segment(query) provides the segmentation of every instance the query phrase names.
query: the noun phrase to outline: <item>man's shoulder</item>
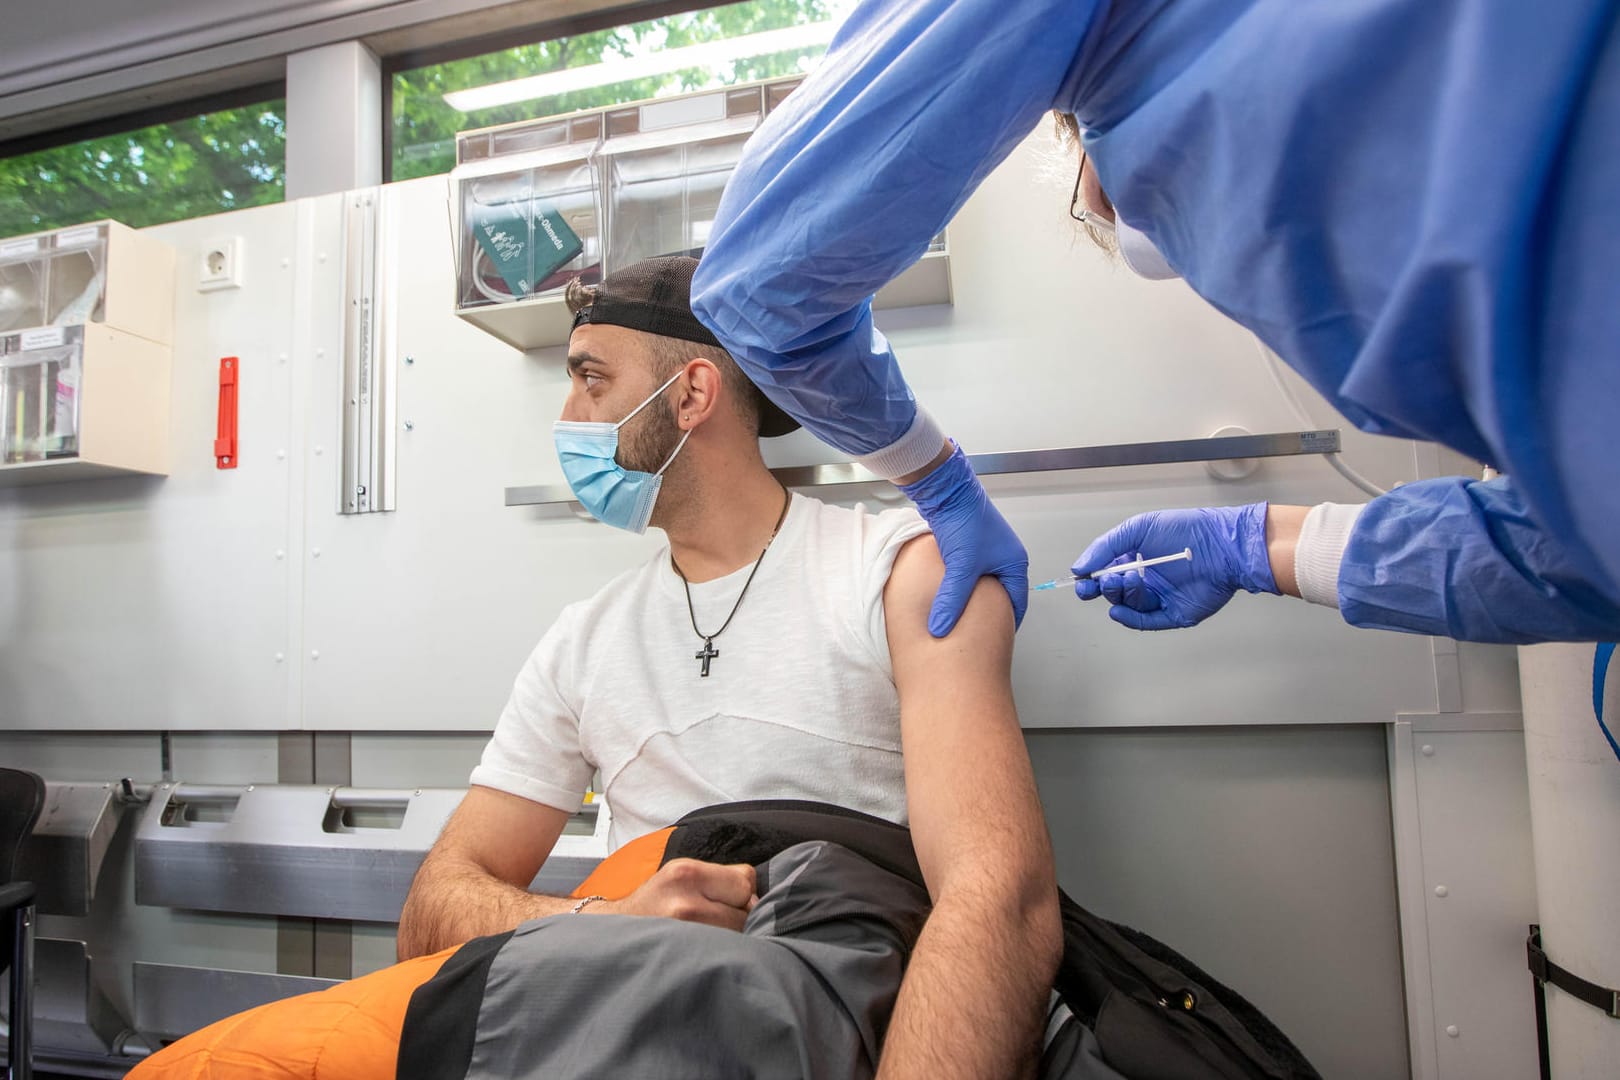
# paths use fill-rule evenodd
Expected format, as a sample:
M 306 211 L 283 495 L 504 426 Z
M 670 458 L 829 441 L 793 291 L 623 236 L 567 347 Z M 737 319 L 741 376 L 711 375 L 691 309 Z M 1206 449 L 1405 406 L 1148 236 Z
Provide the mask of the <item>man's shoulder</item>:
M 909 505 L 885 508 L 873 513 L 863 502 L 852 506 L 841 506 L 809 496 L 802 497 L 812 510 L 812 528 L 823 538 L 842 537 L 852 538 L 873 556 L 883 549 L 929 531 L 927 524 L 915 508 Z

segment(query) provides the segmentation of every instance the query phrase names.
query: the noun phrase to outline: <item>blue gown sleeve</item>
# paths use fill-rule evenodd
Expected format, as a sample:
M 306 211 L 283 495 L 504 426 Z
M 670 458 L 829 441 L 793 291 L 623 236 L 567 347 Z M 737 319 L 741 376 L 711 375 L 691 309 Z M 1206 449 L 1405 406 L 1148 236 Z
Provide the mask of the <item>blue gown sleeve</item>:
M 1342 617 L 1355 626 L 1440 635 L 1468 641 L 1515 644 L 1554 641 L 1614 640 L 1620 636 L 1620 600 L 1599 591 L 1575 565 L 1561 543 L 1532 520 L 1526 499 L 1508 476 L 1485 482 L 1446 478 L 1407 484 L 1369 502 L 1357 520 L 1340 566 L 1339 594 Z
M 869 297 L 918 258 L 980 182 L 1029 133 L 1057 97 L 1093 18 L 1096 0 L 926 0 L 922 3 L 867 0 L 847 19 L 819 68 L 789 96 L 752 137 L 722 199 L 693 287 L 693 309 L 769 397 L 819 437 L 849 454 L 871 454 L 900 440 L 916 418 L 917 406 L 885 338 L 873 327 Z

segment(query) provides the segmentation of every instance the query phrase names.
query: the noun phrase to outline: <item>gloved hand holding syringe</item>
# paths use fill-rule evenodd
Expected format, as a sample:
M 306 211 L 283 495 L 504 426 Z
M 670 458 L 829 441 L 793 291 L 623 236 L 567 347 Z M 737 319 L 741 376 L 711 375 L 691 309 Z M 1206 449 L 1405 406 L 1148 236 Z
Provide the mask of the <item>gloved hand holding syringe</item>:
M 1085 576 L 1071 573 L 1046 582 L 1030 586 L 1030 591 L 1046 591 L 1069 586 L 1087 576 L 1094 579 L 1109 574 L 1123 573 L 1129 571 L 1140 571 L 1144 568 L 1176 561 L 1191 561 L 1192 553 L 1189 547 L 1180 552 L 1147 559 L 1140 558 L 1140 553 L 1135 560 L 1105 567 Z

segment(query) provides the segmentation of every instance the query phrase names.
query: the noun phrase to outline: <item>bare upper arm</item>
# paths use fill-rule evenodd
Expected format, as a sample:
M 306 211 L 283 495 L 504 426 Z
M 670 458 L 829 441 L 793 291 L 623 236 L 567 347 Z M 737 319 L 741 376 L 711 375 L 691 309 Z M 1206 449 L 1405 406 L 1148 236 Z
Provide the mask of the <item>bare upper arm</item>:
M 908 805 L 915 846 L 935 899 L 954 872 L 1015 872 L 1014 864 L 1048 873 L 1038 863 L 1051 860 L 1043 816 L 1012 695 L 1011 660 L 1015 622 L 1004 588 L 992 577 L 979 581 L 957 626 L 946 638 L 936 639 L 927 630 L 928 614 L 944 570 L 933 536 L 922 536 L 908 543 L 896 559 L 884 596 L 888 641 L 900 705 Z
M 429 859 L 452 859 L 473 863 L 496 878 L 526 890 L 551 851 L 571 814 L 565 811 L 487 787 L 473 785 L 448 822 L 429 855 Z

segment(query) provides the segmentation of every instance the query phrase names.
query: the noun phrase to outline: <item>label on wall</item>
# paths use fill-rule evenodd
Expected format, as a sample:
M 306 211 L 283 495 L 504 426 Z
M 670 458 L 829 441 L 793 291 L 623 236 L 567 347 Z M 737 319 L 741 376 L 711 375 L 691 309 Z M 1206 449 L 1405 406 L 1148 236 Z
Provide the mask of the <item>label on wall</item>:
M 61 347 L 65 342 L 65 327 L 46 327 L 33 329 L 21 332 L 20 336 L 20 350 L 27 351 L 48 348 Z
M 56 234 L 55 243 L 57 249 L 87 245 L 96 242 L 100 236 L 100 226 L 92 225 L 65 230 Z

